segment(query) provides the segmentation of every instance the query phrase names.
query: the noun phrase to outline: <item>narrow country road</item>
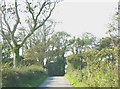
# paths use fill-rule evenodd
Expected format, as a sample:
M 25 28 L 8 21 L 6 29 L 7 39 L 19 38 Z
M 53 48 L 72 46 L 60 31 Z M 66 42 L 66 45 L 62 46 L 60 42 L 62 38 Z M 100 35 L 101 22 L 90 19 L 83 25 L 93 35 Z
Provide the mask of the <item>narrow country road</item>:
M 54 77 L 49 77 L 40 85 L 38 89 L 48 89 L 52 88 L 53 89 L 53 87 L 57 87 L 59 89 L 60 88 L 61 89 L 62 86 L 62 89 L 65 89 L 63 88 L 68 89 L 74 89 L 68 80 L 63 76 L 56 76 Z

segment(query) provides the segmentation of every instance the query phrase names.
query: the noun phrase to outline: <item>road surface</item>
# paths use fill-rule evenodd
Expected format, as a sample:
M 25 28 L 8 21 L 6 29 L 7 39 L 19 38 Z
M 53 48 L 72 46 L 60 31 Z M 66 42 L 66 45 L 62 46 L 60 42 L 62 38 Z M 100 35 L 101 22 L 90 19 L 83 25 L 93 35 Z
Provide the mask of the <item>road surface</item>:
M 61 89 L 62 86 L 62 89 L 74 89 L 68 80 L 63 76 L 55 76 L 53 77 L 49 77 L 40 85 L 38 89 L 55 89 L 53 88 L 57 89 L 55 88 L 60 89 Z

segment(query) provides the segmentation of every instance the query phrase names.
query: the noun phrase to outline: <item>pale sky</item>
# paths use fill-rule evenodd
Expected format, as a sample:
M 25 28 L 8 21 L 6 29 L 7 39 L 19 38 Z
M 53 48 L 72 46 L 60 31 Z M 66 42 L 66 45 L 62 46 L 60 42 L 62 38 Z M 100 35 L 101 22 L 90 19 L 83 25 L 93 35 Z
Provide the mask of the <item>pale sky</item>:
M 105 34 L 108 29 L 107 28 L 109 22 L 110 24 L 113 14 L 114 16 L 115 11 L 117 11 L 117 5 L 119 0 L 65 0 L 61 2 L 56 6 L 56 7 L 53 13 L 51 18 L 55 20 L 57 22 L 62 22 L 58 24 L 57 23 L 55 30 L 56 31 L 64 31 L 76 36 L 80 36 L 81 34 L 85 32 L 89 32 L 93 34 L 97 37 L 101 38 L 101 37 L 105 36 Z M 15 1 L 13 0 L 7 0 L 10 1 Z
M 58 25 L 56 25 L 55 31 L 64 31 L 76 36 L 80 36 L 81 34 L 85 32 L 89 32 L 95 35 L 95 36 L 100 38 L 105 36 L 105 34 L 108 29 L 108 23 L 110 23 L 113 15 L 116 13 L 114 12 L 118 10 L 117 9 L 118 0 L 64 0 L 64 1 L 58 4 L 55 9 L 52 15 L 52 17 L 55 21 L 60 22 Z

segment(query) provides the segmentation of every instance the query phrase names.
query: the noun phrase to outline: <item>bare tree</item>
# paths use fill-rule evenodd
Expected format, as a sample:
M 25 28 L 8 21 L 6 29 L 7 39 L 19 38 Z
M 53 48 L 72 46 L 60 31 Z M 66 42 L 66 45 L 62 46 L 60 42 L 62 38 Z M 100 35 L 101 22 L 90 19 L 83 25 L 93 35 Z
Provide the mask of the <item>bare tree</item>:
M 41 1 L 35 0 L 27 0 L 23 2 L 22 1 L 14 0 L 14 3 L 10 2 L 9 3 L 4 0 L 2 3 L 1 8 L 0 10 L 2 14 L 1 19 L 1 30 L 2 36 L 5 40 L 6 39 L 12 50 L 12 52 L 14 56 L 13 62 L 14 68 L 17 65 L 20 59 L 19 54 L 19 49 L 23 46 L 26 41 L 36 30 L 41 28 L 46 22 L 50 17 L 56 5 L 59 1 L 55 0 L 39 0 Z M 20 31 L 21 27 L 24 31 L 25 29 L 26 35 L 20 40 L 19 41 L 19 36 L 17 35 L 21 30 Z

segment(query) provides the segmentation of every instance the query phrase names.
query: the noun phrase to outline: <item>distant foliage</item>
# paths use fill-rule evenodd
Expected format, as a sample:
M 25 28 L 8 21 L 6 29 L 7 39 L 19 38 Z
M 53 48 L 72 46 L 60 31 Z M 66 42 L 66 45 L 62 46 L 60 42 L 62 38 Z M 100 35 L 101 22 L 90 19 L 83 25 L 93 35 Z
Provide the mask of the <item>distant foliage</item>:
M 94 42 L 92 42 L 97 44 L 88 43 L 90 42 L 87 40 L 85 41 L 88 41 L 87 43 L 84 41 L 86 44 L 85 46 L 85 44 L 81 47 L 82 46 L 77 47 L 77 49 L 81 49 L 81 53 L 74 54 L 74 53 L 68 57 L 67 58 L 67 63 L 68 65 L 66 77 L 69 79 L 73 86 L 78 87 L 118 87 L 118 53 L 119 51 L 118 46 L 113 43 L 113 38 L 109 37 L 106 37 L 97 42 L 96 43 L 94 39 Z M 85 35 L 86 36 L 82 38 L 84 39 L 88 39 L 88 36 Z M 76 47 L 75 45 L 74 47 Z

